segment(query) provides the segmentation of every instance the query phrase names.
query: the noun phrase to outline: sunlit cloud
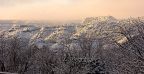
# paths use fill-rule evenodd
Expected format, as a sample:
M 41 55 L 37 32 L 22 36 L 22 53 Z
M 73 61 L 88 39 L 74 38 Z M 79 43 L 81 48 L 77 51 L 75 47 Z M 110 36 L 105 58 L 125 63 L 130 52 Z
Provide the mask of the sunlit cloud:
M 50 20 L 66 20 L 77 19 L 81 19 L 87 17 L 104 16 L 110 15 L 116 17 L 126 17 L 133 16 L 131 17 L 140 16 L 144 16 L 144 0 L 0 0 L 0 19 L 33 19 L 40 20 L 38 19 Z

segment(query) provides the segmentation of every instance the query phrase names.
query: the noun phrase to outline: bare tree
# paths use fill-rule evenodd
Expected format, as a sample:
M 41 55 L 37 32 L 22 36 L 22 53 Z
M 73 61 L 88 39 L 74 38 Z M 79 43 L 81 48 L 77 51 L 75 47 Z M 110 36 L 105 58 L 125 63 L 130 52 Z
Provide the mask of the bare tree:
M 119 26 L 115 26 L 119 28 L 119 31 L 113 33 L 116 33 L 122 36 L 122 39 L 118 41 L 119 40 L 115 40 L 115 42 L 120 48 L 122 52 L 125 56 L 126 57 L 130 57 L 128 58 L 127 59 L 128 60 L 129 58 L 129 60 L 126 64 L 126 60 L 125 61 L 126 65 L 124 66 L 129 66 L 124 68 L 128 70 L 127 71 L 135 74 L 142 73 L 144 73 L 144 68 L 141 66 L 144 66 L 144 46 L 143 48 L 144 40 L 144 22 L 142 20 L 138 19 L 131 19 L 133 20 L 129 20 L 127 24 L 128 27 L 121 26 L 117 25 Z M 130 67 L 129 71 L 128 68 L 128 67 Z M 125 23 L 120 23 L 123 24 Z

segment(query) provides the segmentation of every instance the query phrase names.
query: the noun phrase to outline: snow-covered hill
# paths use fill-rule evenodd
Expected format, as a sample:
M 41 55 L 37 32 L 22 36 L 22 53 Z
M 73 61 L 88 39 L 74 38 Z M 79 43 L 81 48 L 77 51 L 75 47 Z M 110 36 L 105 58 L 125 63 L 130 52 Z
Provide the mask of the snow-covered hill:
M 100 17 L 92 17 L 84 19 L 84 21 L 80 24 L 69 23 L 69 25 L 52 25 L 48 24 L 43 25 L 39 23 L 31 23 L 24 21 L 0 21 L 0 33 L 4 32 L 6 33 L 6 37 L 17 37 L 30 40 L 29 41 L 29 45 L 35 45 L 40 48 L 44 47 L 45 46 L 52 46 L 50 47 L 54 49 L 61 48 L 62 48 L 62 42 L 65 42 L 65 40 L 69 39 L 69 41 L 74 39 L 78 39 L 80 37 L 87 35 L 93 37 L 91 36 L 95 36 L 100 37 L 102 35 L 99 33 L 103 33 L 104 36 L 105 32 L 111 32 L 111 29 L 112 31 L 114 25 L 119 25 L 119 22 L 123 20 L 119 20 L 111 16 L 102 16 Z M 74 45 L 74 41 L 70 42 L 68 43 Z M 126 21 L 124 20 L 122 21 L 126 23 Z

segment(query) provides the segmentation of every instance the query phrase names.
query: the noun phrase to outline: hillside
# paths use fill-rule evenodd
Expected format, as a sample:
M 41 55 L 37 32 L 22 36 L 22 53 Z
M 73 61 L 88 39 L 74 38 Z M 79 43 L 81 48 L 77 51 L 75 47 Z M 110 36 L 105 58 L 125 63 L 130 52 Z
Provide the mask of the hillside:
M 99 74 L 108 74 L 108 72 L 111 74 L 124 74 L 126 73 L 131 74 L 135 74 L 135 68 L 131 67 L 131 65 L 135 67 L 139 66 L 139 64 L 143 64 L 144 55 L 143 51 L 144 29 L 144 21 L 142 17 L 138 18 L 121 19 L 117 19 L 111 16 L 102 16 L 98 17 L 90 17 L 85 19 L 80 23 L 70 23 L 62 25 L 56 25 L 46 24 L 34 22 L 31 23 L 27 21 L 0 21 L 0 53 L 3 53 L 0 56 L 0 64 L 3 64 L 3 66 L 8 72 L 21 73 L 31 74 L 32 72 L 36 73 L 40 71 L 45 73 L 42 74 L 47 74 L 54 72 L 57 74 L 94 74 L 96 71 Z M 136 74 L 144 72 L 140 65 L 138 72 Z M 33 69 L 29 71 L 27 69 Z M 91 69 L 91 67 L 94 68 L 95 69 Z

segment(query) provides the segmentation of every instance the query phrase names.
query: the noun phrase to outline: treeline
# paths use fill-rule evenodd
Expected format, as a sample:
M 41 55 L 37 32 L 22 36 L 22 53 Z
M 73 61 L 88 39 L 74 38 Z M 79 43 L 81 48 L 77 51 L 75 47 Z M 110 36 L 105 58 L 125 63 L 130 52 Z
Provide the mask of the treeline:
M 33 45 L 29 45 L 29 39 L 24 39 L 17 37 L 14 36 L 10 37 L 6 37 L 5 32 L 0 34 L 0 71 L 5 72 L 17 73 L 22 74 L 143 74 L 144 72 L 144 23 L 142 20 L 138 19 L 134 19 L 132 20 L 128 20 L 127 23 L 123 22 L 119 22 L 119 25 L 111 25 L 110 28 L 105 29 L 105 27 L 103 30 L 103 26 L 102 26 L 97 29 L 98 34 L 94 31 L 89 32 L 84 34 L 80 36 L 76 39 L 70 39 L 70 37 L 65 38 L 59 43 L 63 46 L 62 48 L 58 48 L 54 50 L 49 47 L 51 46 L 45 46 L 42 48 L 38 48 L 37 46 Z M 71 46 L 70 43 L 75 43 L 76 45 L 75 46 Z M 106 25 L 107 25 L 107 22 L 102 22 Z

